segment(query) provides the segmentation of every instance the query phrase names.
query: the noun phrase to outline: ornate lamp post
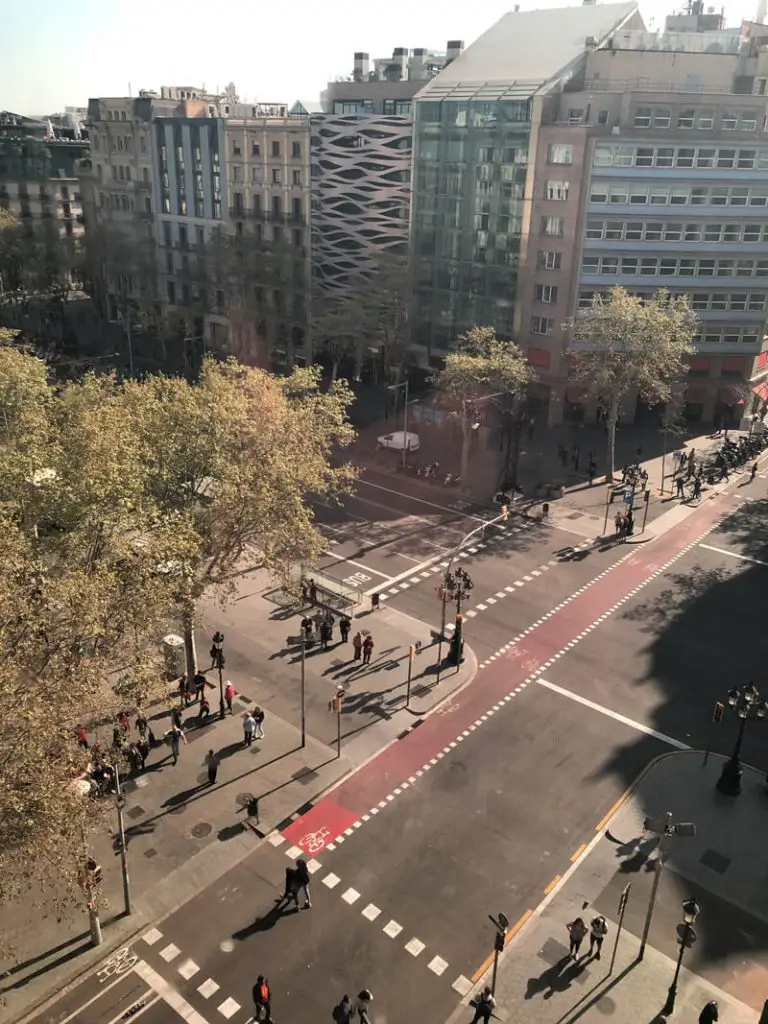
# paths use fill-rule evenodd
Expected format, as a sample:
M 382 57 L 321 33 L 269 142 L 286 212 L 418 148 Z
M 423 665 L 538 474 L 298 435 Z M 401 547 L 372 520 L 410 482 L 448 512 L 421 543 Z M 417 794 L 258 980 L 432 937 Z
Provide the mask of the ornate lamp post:
M 701 907 L 694 898 L 690 898 L 683 903 L 683 923 L 677 927 L 680 950 L 672 983 L 669 988 L 666 1002 L 662 1012 L 663 1017 L 670 1016 L 674 1012 L 679 976 L 685 949 L 691 947 L 697 939 L 696 933 L 692 926 L 701 911 Z
M 727 795 L 739 795 L 741 791 L 742 768 L 740 758 L 746 722 L 750 719 L 763 719 L 766 715 L 768 708 L 754 683 L 750 681 L 745 686 L 729 690 L 727 703 L 736 713 L 740 720 L 739 730 L 735 747 L 732 756 L 724 765 L 721 775 L 716 784 L 718 790 Z
M 461 614 L 462 601 L 467 600 L 474 585 L 469 574 L 461 568 L 457 568 L 453 573 L 447 571 L 444 582 L 445 590 L 456 605 L 455 628 L 450 642 L 449 657 L 452 663 L 458 667 L 461 661 L 463 646 L 463 618 Z

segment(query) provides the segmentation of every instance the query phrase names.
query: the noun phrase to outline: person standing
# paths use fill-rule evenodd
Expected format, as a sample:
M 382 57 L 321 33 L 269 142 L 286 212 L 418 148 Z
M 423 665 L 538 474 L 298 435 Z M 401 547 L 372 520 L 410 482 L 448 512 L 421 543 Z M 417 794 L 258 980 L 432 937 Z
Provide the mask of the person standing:
M 614 519 L 615 527 L 615 536 L 620 537 L 622 533 L 623 521 L 623 516 L 621 511 L 617 511 Z
M 245 713 L 243 722 L 244 738 L 244 746 L 251 746 L 253 741 L 255 730 L 256 732 L 256 723 L 254 717 L 249 711 Z
M 605 919 L 602 915 L 598 915 L 590 922 L 590 933 L 589 956 L 593 956 L 593 951 L 596 947 L 596 952 L 595 959 L 600 961 L 601 955 L 601 948 L 605 937 L 607 933 L 607 924 Z
M 142 739 L 146 736 L 149 726 L 146 716 L 143 711 L 139 709 L 135 720 L 135 726 L 139 734 Z
M 186 736 L 181 728 L 174 724 L 166 735 L 169 740 L 171 749 L 171 756 L 173 760 L 173 764 L 176 765 L 178 761 L 180 752 L 180 743 L 187 744 Z
M 713 1000 L 705 1005 L 698 1018 L 700 1024 L 715 1024 L 719 1019 L 719 1007 L 717 1001 Z
M 566 925 L 569 935 L 570 940 L 569 947 L 569 958 L 578 959 L 578 955 L 581 944 L 587 933 L 587 929 L 582 918 L 578 916 L 574 921 Z
M 489 1024 L 491 1017 L 496 1006 L 496 1001 L 492 993 L 490 986 L 486 985 L 478 997 L 474 1000 L 475 1015 L 471 1024 L 477 1024 L 477 1022 L 482 1020 L 484 1024 Z
M 305 643 L 311 642 L 314 626 L 312 619 L 307 616 L 303 616 L 301 623 L 301 628 Z
M 254 711 L 253 717 L 255 725 L 254 735 L 256 739 L 264 739 L 264 730 L 263 726 L 265 718 L 265 712 L 261 707 L 257 706 Z
M 694 478 L 693 491 L 693 498 L 696 500 L 700 500 L 702 491 L 701 472 Z
M 208 753 L 204 759 L 204 764 L 207 769 L 208 780 L 208 784 L 211 785 L 215 784 L 218 770 L 220 762 L 213 749 L 209 749 Z
M 677 476 L 676 481 L 677 497 L 684 499 L 684 478 L 682 474 Z
M 146 767 L 146 761 L 150 752 L 150 744 L 146 736 L 141 736 L 135 745 L 141 760 L 141 770 L 144 771 Z
M 369 989 L 362 989 L 357 997 L 357 1012 L 361 1024 L 370 1024 L 369 1009 L 374 996 Z
M 317 587 L 315 582 L 313 578 L 310 578 L 308 585 L 309 599 L 312 606 L 315 606 L 317 603 Z
M 574 443 L 571 450 L 573 470 L 576 472 L 578 470 L 580 455 L 580 446 L 576 443 Z
M 362 648 L 363 652 L 363 664 L 366 665 L 370 663 L 372 653 L 374 644 L 371 634 L 368 634 L 363 642 Z
M 321 650 L 326 651 L 328 650 L 328 645 L 331 638 L 331 628 L 328 622 L 324 620 L 320 625 L 320 632 Z
M 351 627 L 351 620 L 345 615 L 343 615 L 339 622 L 339 627 L 342 643 L 348 643 L 349 634 Z
M 363 646 L 363 637 L 361 631 L 358 630 L 354 636 L 352 641 L 354 656 L 354 660 L 360 660 Z
M 596 461 L 594 456 L 592 452 L 590 452 L 588 458 L 588 465 L 589 487 L 593 486 L 594 479 L 596 475 Z
M 265 976 L 259 975 L 253 988 L 252 993 L 255 1009 L 255 1021 L 259 1022 L 263 1021 L 268 1023 L 272 1022 L 271 1007 L 271 991 L 268 980 Z
M 233 683 L 229 680 L 228 680 L 225 687 L 224 694 L 227 709 L 231 715 L 233 712 L 233 700 L 235 696 L 235 689 Z
M 332 1015 L 335 1024 L 352 1024 L 353 1017 L 354 1013 L 352 1003 L 348 994 L 345 993 L 338 1005 L 334 1007 Z

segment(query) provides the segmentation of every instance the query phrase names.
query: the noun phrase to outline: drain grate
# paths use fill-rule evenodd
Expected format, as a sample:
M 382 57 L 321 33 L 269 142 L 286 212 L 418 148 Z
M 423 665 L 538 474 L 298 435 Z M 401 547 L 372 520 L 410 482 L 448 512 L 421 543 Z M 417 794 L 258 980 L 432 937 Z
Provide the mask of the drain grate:
M 132 819 L 135 819 L 145 814 L 145 809 L 139 805 L 129 808 L 126 812 L 126 816 Z
M 712 849 L 707 849 L 702 855 L 699 862 L 720 874 L 724 874 L 727 870 L 731 862 L 730 858 Z
M 143 854 L 147 859 L 151 859 L 156 856 L 157 852 L 156 848 L 148 848 Z
M 202 822 L 195 825 L 191 830 L 192 835 L 196 838 L 204 838 L 209 835 L 212 830 L 211 824 L 204 822 Z

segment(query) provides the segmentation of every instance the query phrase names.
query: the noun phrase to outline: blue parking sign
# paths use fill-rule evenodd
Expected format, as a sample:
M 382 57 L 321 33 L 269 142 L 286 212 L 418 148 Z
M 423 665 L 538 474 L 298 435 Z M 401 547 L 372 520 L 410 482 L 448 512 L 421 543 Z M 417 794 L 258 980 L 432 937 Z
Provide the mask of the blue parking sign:
M 626 504 L 632 506 L 634 498 L 634 493 L 630 491 L 626 491 L 624 494 L 624 499 L 623 499 Z

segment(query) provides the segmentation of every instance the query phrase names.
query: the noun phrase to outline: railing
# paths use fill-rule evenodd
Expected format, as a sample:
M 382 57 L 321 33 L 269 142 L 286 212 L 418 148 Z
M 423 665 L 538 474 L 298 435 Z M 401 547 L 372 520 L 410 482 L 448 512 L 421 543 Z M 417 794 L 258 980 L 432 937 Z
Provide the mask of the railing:
M 278 212 L 261 208 L 257 209 L 233 206 L 229 210 L 230 217 L 244 219 L 254 219 L 264 222 L 268 222 L 302 226 L 306 224 L 306 218 L 304 214 L 297 216 L 290 212 Z
M 625 80 L 601 79 L 590 79 L 580 83 L 567 83 L 564 92 L 626 92 L 639 91 L 655 93 L 662 95 L 668 93 L 688 93 L 704 96 L 708 94 L 719 95 L 737 95 L 747 97 L 752 93 L 734 93 L 733 89 L 725 86 L 715 86 L 708 84 L 702 84 L 675 82 L 660 82 L 656 80 L 638 78 Z

